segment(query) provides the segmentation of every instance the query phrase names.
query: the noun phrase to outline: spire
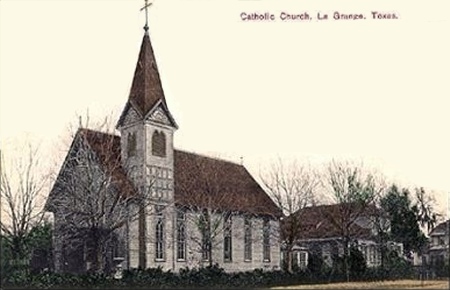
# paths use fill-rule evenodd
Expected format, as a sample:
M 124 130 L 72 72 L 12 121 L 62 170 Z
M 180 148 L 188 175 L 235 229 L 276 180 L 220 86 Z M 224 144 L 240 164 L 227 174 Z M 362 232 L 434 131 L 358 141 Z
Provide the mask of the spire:
M 159 103 L 162 107 L 172 126 L 177 127 L 176 123 L 169 111 L 165 98 L 156 61 L 148 32 L 147 13 L 147 9 L 152 3 L 148 4 L 148 0 L 145 0 L 145 6 L 140 10 L 145 10 L 146 14 L 146 23 L 144 27 L 145 32 L 142 41 L 131 87 L 127 104 L 123 110 L 116 126 L 117 128 L 121 127 L 128 112 L 131 106 L 137 111 L 141 118 L 146 118 L 150 111 L 153 111 Z
M 140 112 L 144 117 L 160 99 L 166 106 L 164 94 L 155 58 L 148 31 L 146 31 L 143 38 L 137 63 L 133 79 L 129 97 L 129 100 Z

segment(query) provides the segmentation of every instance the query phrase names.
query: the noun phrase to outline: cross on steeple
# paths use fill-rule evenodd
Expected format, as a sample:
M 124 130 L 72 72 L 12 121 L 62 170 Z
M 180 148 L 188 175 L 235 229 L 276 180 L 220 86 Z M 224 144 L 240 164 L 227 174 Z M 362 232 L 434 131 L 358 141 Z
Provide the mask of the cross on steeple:
M 146 21 L 145 24 L 144 29 L 147 33 L 148 29 L 148 7 L 149 7 L 154 3 L 149 3 L 148 0 L 145 0 L 145 4 L 144 7 L 141 8 L 140 11 L 145 10 Z

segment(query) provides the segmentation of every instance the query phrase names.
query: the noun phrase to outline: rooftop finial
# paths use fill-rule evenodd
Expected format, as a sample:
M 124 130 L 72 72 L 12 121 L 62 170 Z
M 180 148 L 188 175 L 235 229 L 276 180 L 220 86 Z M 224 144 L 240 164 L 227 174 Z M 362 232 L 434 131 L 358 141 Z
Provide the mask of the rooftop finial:
M 141 8 L 140 11 L 145 10 L 145 14 L 146 20 L 145 24 L 144 29 L 147 34 L 148 30 L 148 6 L 149 8 L 152 4 L 153 3 L 149 3 L 148 0 L 145 0 L 145 4 L 144 7 Z

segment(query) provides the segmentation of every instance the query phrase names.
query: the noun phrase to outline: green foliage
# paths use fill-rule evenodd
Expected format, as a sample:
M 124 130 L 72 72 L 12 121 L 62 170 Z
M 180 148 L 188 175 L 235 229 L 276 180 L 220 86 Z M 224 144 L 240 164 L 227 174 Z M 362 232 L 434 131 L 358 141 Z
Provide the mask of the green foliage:
M 352 246 L 350 249 L 349 261 L 350 275 L 351 276 L 353 280 L 357 279 L 362 276 L 365 272 L 367 267 L 366 266 L 366 262 L 363 254 L 359 250 L 356 246 Z
M 384 267 L 365 268 L 366 269 L 357 280 L 368 281 L 390 280 L 405 279 L 415 279 L 415 274 L 413 266 L 406 260 L 401 257 L 399 257 L 397 253 L 393 251 L 391 251 L 387 254 Z
M 36 273 L 45 268 L 50 268 L 51 263 L 52 241 L 52 229 L 50 224 L 43 224 L 33 227 L 27 235 L 22 237 L 1 236 L 1 270 L 2 277 L 12 277 L 18 281 L 22 281 L 29 271 Z
M 12 258 L 11 248 L 7 246 L 5 237 L 1 236 L 0 237 L 0 263 L 1 277 L 6 277 L 11 271 L 11 267 L 9 262 Z
M 443 277 L 450 277 L 449 261 L 445 261 L 444 259 L 439 259 L 435 261 L 430 266 L 430 267 L 436 277 L 442 278 Z
M 30 247 L 34 249 L 39 248 L 43 248 L 50 249 L 52 245 L 52 228 L 51 224 L 50 224 L 44 223 L 46 224 L 39 225 L 32 228 L 29 234 L 28 241 Z
M 31 230 L 29 235 L 30 255 L 30 267 L 32 272 L 38 272 L 44 269 L 50 269 L 52 265 L 52 226 L 49 224 L 44 224 L 35 227 Z
M 307 269 L 309 274 L 310 272 L 310 275 L 317 276 L 321 275 L 324 271 L 325 270 L 324 267 L 325 267 L 324 262 L 321 255 L 311 252 L 308 256 L 308 264 Z
M 408 255 L 412 251 L 420 251 L 424 246 L 426 242 L 426 237 L 421 231 L 419 225 L 420 221 L 420 217 L 417 212 L 416 207 L 413 205 L 410 197 L 411 195 L 408 189 L 404 189 L 400 190 L 396 185 L 392 185 L 387 194 L 381 201 L 381 207 L 388 213 L 391 226 L 391 235 L 393 240 L 397 242 L 403 243 L 404 253 Z
M 210 266 L 202 268 L 180 269 L 179 273 L 174 273 L 170 271 L 164 271 L 160 268 L 139 269 L 125 270 L 122 279 L 117 280 L 110 276 L 95 273 L 82 275 L 68 274 L 59 274 L 48 272 L 28 275 L 16 274 L 8 276 L 4 284 L 5 288 L 52 289 L 167 289 L 190 289 L 194 288 L 211 289 L 256 288 L 266 288 L 276 286 L 295 285 L 311 283 L 325 283 L 344 280 L 344 275 L 335 275 L 330 278 L 331 269 L 326 267 L 323 263 L 310 261 L 309 267 L 304 271 L 299 271 L 294 274 L 284 271 L 266 271 L 259 269 L 252 271 L 232 273 L 227 273 L 217 265 Z M 353 266 L 355 276 L 360 274 L 360 279 L 376 279 L 380 276 L 376 269 L 372 270 L 365 269 L 362 274 L 361 261 L 361 256 L 354 250 L 351 255 L 355 264 Z M 394 261 L 390 271 L 396 271 L 394 278 L 403 278 L 405 264 L 400 259 Z

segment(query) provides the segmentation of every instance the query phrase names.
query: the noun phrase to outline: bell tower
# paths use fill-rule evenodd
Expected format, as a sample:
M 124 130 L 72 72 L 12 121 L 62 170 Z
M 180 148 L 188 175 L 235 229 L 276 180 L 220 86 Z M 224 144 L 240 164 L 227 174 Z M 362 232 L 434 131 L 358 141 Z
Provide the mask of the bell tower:
M 161 242 L 161 246 L 153 240 L 156 221 L 156 211 L 159 211 L 159 222 L 161 222 L 161 213 L 159 209 L 165 207 L 169 210 L 174 200 L 174 150 L 173 141 L 174 133 L 178 127 L 168 108 L 165 98 L 158 69 L 148 31 L 147 22 L 144 28 L 145 32 L 142 41 L 128 100 L 122 112 L 116 127 L 121 132 L 121 153 L 122 165 L 140 195 L 144 197 L 146 201 L 151 201 L 140 207 L 138 221 L 129 221 L 130 242 L 129 249 L 129 266 L 134 267 L 140 266 L 144 268 L 152 266 L 151 261 L 162 262 L 167 260 L 165 254 L 165 244 Z M 167 218 L 167 226 L 168 230 L 171 226 L 171 222 Z M 160 254 L 160 260 L 157 253 L 154 260 L 155 252 Z M 159 252 L 155 249 L 159 247 Z
M 173 184 L 169 184 L 169 180 L 173 179 L 173 139 L 174 133 L 178 127 L 167 106 L 155 58 L 147 29 L 143 38 L 128 100 L 123 110 L 116 127 L 121 132 L 121 155 L 124 167 L 128 173 L 130 178 L 140 190 L 148 190 L 152 187 L 156 198 L 171 200 L 173 197 L 167 189 L 173 189 Z

